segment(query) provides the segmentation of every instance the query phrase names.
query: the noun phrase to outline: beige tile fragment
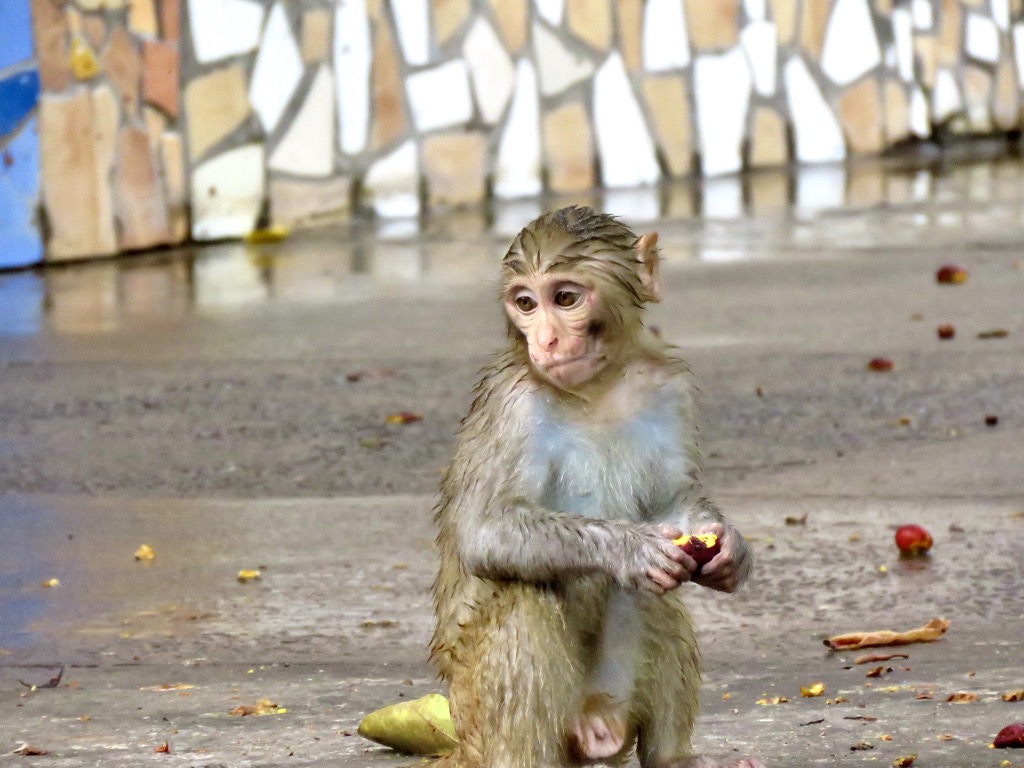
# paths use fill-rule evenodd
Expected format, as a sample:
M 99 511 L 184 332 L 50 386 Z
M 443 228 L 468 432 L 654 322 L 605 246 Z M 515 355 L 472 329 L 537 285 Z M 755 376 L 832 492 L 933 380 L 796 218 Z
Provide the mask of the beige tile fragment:
M 330 10 L 325 8 L 315 8 L 306 11 L 302 18 L 302 30 L 301 47 L 302 57 L 305 63 L 319 63 L 327 60 L 330 51 L 332 16 Z
M 797 16 L 799 5 L 795 0 L 769 0 L 771 11 L 771 17 L 776 26 L 777 37 L 779 46 L 789 45 L 793 42 L 796 30 Z
M 107 24 L 104 16 L 100 14 L 90 14 L 81 19 L 80 31 L 93 50 L 100 50 L 105 46 L 107 38 Z
M 769 107 L 759 106 L 754 113 L 751 126 L 750 147 L 748 162 L 750 166 L 758 168 L 779 166 L 787 163 L 789 159 L 786 125 L 782 116 Z
M 901 82 L 893 80 L 887 80 L 884 88 L 885 100 L 885 140 L 888 145 L 892 145 L 910 137 L 909 108 L 909 103 L 905 89 Z
M 627 70 L 635 72 L 642 68 L 643 0 L 616 0 L 616 13 L 618 28 L 618 47 L 622 55 Z
M 160 108 L 171 118 L 177 118 L 179 109 L 179 96 L 180 88 L 178 47 L 176 43 L 160 41 L 147 41 L 143 44 L 143 97 L 146 102 Z
M 159 27 L 156 9 L 156 0 L 128 0 L 128 27 L 134 34 L 150 37 L 155 37 L 159 35 Z
M 159 0 L 160 4 L 160 17 L 161 37 L 165 40 L 172 42 L 178 42 L 180 35 L 180 27 L 182 11 L 180 5 L 180 0 Z
M 700 50 L 729 47 L 737 43 L 739 30 L 739 0 L 686 0 L 686 18 L 692 45 Z
M 497 25 L 498 31 L 507 48 L 509 53 L 515 53 L 522 49 L 527 40 L 528 20 L 528 0 L 487 0 Z
M 939 21 L 939 37 L 937 58 L 940 65 L 950 67 L 954 66 L 959 62 L 962 52 L 961 46 L 963 17 L 962 8 L 959 0 L 941 0 L 941 6 L 938 17 Z
M 884 202 L 886 197 L 886 179 L 885 170 L 876 163 L 850 163 L 847 169 L 847 179 L 846 204 L 858 208 L 869 208 Z
M 283 178 L 271 178 L 269 186 L 270 216 L 272 224 L 295 228 L 314 225 L 343 218 L 350 211 L 351 193 L 351 180 L 346 177 L 338 177 L 326 180 L 299 180 Z
M 444 47 L 451 39 L 465 24 L 469 17 L 470 11 L 470 0 L 430 0 L 433 7 L 433 26 L 439 47 Z
M 171 242 L 183 242 L 189 235 L 189 224 L 187 214 L 187 192 L 184 147 L 184 142 L 181 133 L 168 131 L 161 135 L 159 145 L 159 153 L 167 207 L 169 234 Z
M 104 72 L 119 94 L 126 112 L 134 115 L 138 109 L 142 74 L 142 58 L 134 40 L 124 27 L 115 27 L 111 32 L 107 46 L 102 55 L 101 61 Z
M 1008 54 L 1004 51 L 995 76 L 994 100 L 992 106 L 993 116 L 995 124 L 1000 130 L 1007 131 L 1019 128 L 1021 124 L 1021 110 L 1016 71 L 1013 62 Z
M 545 162 L 549 189 L 554 192 L 577 192 L 595 187 L 593 140 L 590 123 L 585 106 L 580 101 L 572 101 L 545 114 L 543 118 L 542 135 Z
M 832 0 L 804 0 L 801 17 L 800 30 L 800 43 L 812 60 L 817 61 L 821 55 L 825 34 L 832 5 Z
M 478 203 L 484 199 L 486 189 L 487 139 L 482 133 L 458 133 L 433 134 L 423 140 L 422 155 L 424 173 L 427 186 L 428 202 L 429 206 L 459 206 Z
M 250 109 L 246 89 L 243 65 L 234 64 L 195 78 L 186 85 L 184 99 L 189 155 L 194 162 L 210 148 L 236 128 L 250 115 Z
M 380 23 L 376 25 L 371 74 L 371 83 L 373 107 L 370 138 L 372 149 L 380 149 L 398 141 L 408 133 L 408 124 L 403 107 L 403 99 L 404 89 L 401 77 L 400 58 L 390 26 L 386 23 Z
M 967 114 L 967 124 L 972 131 L 987 132 L 992 129 L 992 115 L 990 103 L 993 81 L 989 72 L 975 65 L 968 65 L 963 68 L 964 101 Z
M 69 85 L 72 77 L 69 62 L 69 32 L 67 19 L 61 8 L 50 0 L 30 0 L 33 39 L 39 70 L 41 88 L 45 91 L 61 91 Z
M 611 45 L 613 29 L 612 9 L 610 0 L 567 0 L 566 13 L 569 28 L 572 33 L 592 46 L 599 51 L 607 51 Z
M 149 141 L 151 147 L 158 147 L 161 135 L 167 127 L 167 120 L 161 111 L 147 105 L 143 107 L 142 112 L 143 121 Z
M 116 218 L 119 225 L 119 249 L 124 250 L 139 250 L 168 242 L 169 236 L 166 205 L 155 157 L 150 147 L 149 136 L 144 128 L 127 124 L 119 133 L 114 182 L 116 207 Z
M 884 147 L 881 105 L 878 84 L 873 78 L 866 78 L 848 88 L 837 101 L 837 110 L 840 123 L 843 128 L 850 154 L 869 154 L 878 152 Z
M 651 76 L 644 79 L 642 87 L 648 113 L 652 119 L 655 139 L 671 176 L 678 177 L 688 175 L 692 170 L 692 124 L 687 94 L 687 80 L 681 76 Z
M 933 35 L 916 34 L 914 38 L 914 48 L 918 64 L 919 81 L 927 90 L 934 87 L 936 78 L 939 44 L 938 38 Z
M 39 105 L 39 125 L 42 199 L 50 232 L 46 258 L 57 260 L 112 253 L 117 249 L 110 186 L 118 113 L 117 99 L 111 86 L 103 85 L 92 91 L 81 87 L 62 95 L 42 94 Z M 76 179 L 76 184 L 69 184 L 67 179 Z
M 746 184 L 752 213 L 759 216 L 780 214 L 789 208 L 789 185 L 786 171 L 781 169 L 770 169 L 747 174 L 743 177 Z

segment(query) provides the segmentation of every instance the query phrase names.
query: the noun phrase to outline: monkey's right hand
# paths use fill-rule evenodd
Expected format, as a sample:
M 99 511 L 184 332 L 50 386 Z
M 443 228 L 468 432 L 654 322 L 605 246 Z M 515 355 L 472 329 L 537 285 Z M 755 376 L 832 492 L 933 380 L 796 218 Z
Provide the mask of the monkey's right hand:
M 696 561 L 672 541 L 684 534 L 672 525 L 644 524 L 631 528 L 626 538 L 625 556 L 619 566 L 616 578 L 624 586 L 663 594 L 689 580 L 697 565 Z

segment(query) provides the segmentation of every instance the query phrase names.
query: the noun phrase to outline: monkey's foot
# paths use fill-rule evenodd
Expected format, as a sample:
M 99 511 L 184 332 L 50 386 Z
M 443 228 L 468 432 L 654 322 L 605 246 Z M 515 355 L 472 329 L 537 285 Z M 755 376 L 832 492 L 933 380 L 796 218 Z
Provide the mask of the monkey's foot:
M 606 694 L 591 694 L 585 701 L 581 713 L 568 724 L 568 749 L 573 758 L 582 762 L 600 760 L 614 757 L 625 748 L 627 731 L 626 725 L 625 706 Z

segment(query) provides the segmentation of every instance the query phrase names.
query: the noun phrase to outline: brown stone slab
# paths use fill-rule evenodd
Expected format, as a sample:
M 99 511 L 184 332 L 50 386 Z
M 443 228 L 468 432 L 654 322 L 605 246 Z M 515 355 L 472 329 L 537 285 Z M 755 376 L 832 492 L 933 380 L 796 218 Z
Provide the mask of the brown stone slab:
M 193 79 L 185 88 L 184 104 L 190 158 L 194 161 L 242 123 L 251 114 L 246 88 L 243 64 L 234 64 Z
M 128 27 L 134 34 L 149 37 L 155 37 L 159 35 L 159 24 L 157 15 L 156 0 L 129 0 L 128 7 Z
M 783 117 L 774 110 L 768 107 L 760 106 L 755 109 L 752 121 L 750 142 L 749 163 L 752 167 L 770 167 L 784 165 L 789 160 L 786 126 Z
M 642 0 L 616 0 L 616 11 L 618 26 L 618 43 L 626 68 L 630 71 L 637 71 L 641 69 L 642 63 L 642 39 L 643 5 Z
M 487 0 L 497 25 L 498 31 L 509 53 L 518 52 L 524 45 L 527 39 L 528 9 L 527 0 Z
M 178 47 L 176 43 L 159 41 L 145 41 L 143 48 L 143 95 L 146 102 L 159 108 L 172 118 L 177 118 L 179 110 L 179 95 L 180 87 Z
M 124 27 L 115 27 L 111 32 L 107 46 L 101 57 L 101 65 L 107 76 L 118 92 L 126 112 L 133 114 L 138 110 L 139 96 L 142 74 L 142 58 L 135 41 Z
M 459 30 L 463 28 L 469 17 L 471 8 L 469 0 L 432 0 L 433 20 L 433 27 L 439 47 L 444 47 Z
M 424 173 L 428 190 L 428 201 L 431 206 L 458 206 L 478 203 L 484 199 L 486 188 L 485 182 L 487 155 L 487 138 L 481 133 L 459 133 L 433 134 L 424 139 L 422 151 Z
M 319 63 L 327 60 L 330 51 L 332 16 L 331 12 L 325 8 L 315 8 L 307 11 L 303 14 L 302 21 L 301 48 L 302 56 L 305 63 Z
M 189 235 L 189 224 L 187 214 L 187 193 L 183 139 L 180 133 L 169 131 L 160 135 L 159 154 L 164 186 L 168 220 L 169 235 L 171 242 L 183 242 Z
M 821 55 L 826 31 L 832 8 L 832 0 L 806 0 L 803 4 L 800 25 L 800 42 L 804 49 L 813 60 L 818 60 Z
M 686 16 L 689 33 L 692 44 L 695 48 L 703 50 L 728 47 L 737 44 L 739 28 L 739 0 L 686 0 Z
M 993 117 L 996 125 L 1000 130 L 1009 131 L 1020 127 L 1021 121 L 1020 102 L 1016 69 L 1008 52 L 1004 50 L 996 74 L 993 105 Z
M 181 11 L 180 0 L 158 0 L 159 7 L 161 34 L 162 38 L 168 41 L 177 42 L 180 37 Z
M 154 155 L 151 149 L 147 131 L 141 126 L 125 125 L 118 134 L 114 186 L 115 190 L 116 216 L 119 226 L 119 249 L 124 250 L 136 250 L 166 243 L 170 240 L 165 199 Z
M 905 139 L 910 135 L 909 116 L 909 105 L 905 87 L 901 82 L 889 79 L 886 83 L 884 89 L 884 100 L 885 140 L 890 145 Z
M 611 45 L 613 29 L 612 8 L 609 0 L 567 0 L 566 13 L 569 28 L 572 33 L 599 51 L 607 51 Z
M 408 126 L 403 107 L 404 86 L 402 82 L 399 56 L 390 25 L 383 21 L 376 26 L 371 74 L 373 109 L 371 128 L 371 145 L 375 150 L 384 147 L 396 141 L 406 134 Z
M 655 138 L 672 176 L 687 176 L 692 170 L 692 126 L 689 104 L 687 100 L 687 82 L 683 76 L 650 76 L 643 81 L 643 93 L 653 124 Z
M 269 185 L 270 215 L 272 224 L 296 228 L 341 219 L 349 212 L 351 200 L 351 180 L 346 177 L 338 177 L 322 181 L 302 180 L 283 178 L 271 178 Z
M 874 78 L 867 78 L 848 88 L 837 101 L 837 111 L 851 154 L 870 154 L 879 152 L 884 145 L 881 101 L 878 84 Z
M 542 127 L 545 164 L 548 175 L 548 187 L 555 192 L 576 192 L 588 189 L 596 185 L 594 162 L 594 142 L 591 130 L 591 124 L 585 107 L 580 101 L 573 101 L 544 114 Z

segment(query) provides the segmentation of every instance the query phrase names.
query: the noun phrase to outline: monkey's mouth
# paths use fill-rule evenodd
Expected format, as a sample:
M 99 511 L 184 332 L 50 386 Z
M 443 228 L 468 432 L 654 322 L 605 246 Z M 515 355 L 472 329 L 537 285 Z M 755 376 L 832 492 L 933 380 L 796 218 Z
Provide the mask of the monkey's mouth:
M 550 361 L 543 366 L 546 371 L 550 371 L 575 364 L 584 363 L 599 363 L 604 356 L 597 354 L 585 354 L 579 356 Z

